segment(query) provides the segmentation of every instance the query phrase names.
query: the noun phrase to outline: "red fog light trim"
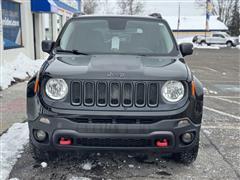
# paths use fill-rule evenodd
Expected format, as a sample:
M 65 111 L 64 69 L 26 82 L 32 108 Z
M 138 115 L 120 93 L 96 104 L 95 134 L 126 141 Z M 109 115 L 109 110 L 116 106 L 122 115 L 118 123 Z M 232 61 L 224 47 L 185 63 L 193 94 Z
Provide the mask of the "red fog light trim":
M 59 142 L 60 145 L 71 145 L 72 144 L 72 140 L 70 139 L 66 139 L 68 138 L 61 137 L 60 141 Z
M 167 139 L 162 139 L 164 140 L 156 140 L 155 145 L 158 147 L 167 147 L 169 145 Z

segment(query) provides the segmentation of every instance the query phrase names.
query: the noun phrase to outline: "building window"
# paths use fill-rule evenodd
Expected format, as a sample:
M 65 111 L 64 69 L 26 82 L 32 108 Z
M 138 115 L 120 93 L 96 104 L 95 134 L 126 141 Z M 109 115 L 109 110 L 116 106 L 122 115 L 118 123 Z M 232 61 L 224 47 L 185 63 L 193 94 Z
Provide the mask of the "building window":
M 8 0 L 2 0 L 2 17 L 3 29 L 3 33 L 4 49 L 8 49 L 22 47 L 22 35 L 21 20 L 20 3 L 13 2 Z
M 47 13 L 43 14 L 44 29 L 45 31 L 45 38 L 43 39 L 48 40 L 53 40 L 53 21 L 52 14 L 45 14 Z

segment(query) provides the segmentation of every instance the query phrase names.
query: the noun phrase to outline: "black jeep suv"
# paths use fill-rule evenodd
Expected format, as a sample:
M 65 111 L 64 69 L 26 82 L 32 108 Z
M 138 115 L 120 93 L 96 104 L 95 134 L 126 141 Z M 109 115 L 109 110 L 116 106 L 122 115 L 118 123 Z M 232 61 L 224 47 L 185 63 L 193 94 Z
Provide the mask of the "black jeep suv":
M 75 150 L 136 150 L 149 150 L 161 153 L 171 153 L 176 160 L 183 163 L 191 163 L 196 159 L 199 145 L 199 135 L 202 117 L 203 97 L 203 87 L 197 78 L 192 74 L 183 57 L 192 54 L 193 50 L 192 44 L 184 44 L 178 45 L 167 22 L 155 14 L 149 17 L 129 16 L 81 16 L 70 19 L 63 28 L 56 42 L 50 41 L 42 41 L 42 51 L 49 53 L 49 57 L 42 66 L 38 74 L 29 81 L 27 89 L 27 110 L 30 135 L 30 141 L 35 157 L 39 159 L 45 159 L 51 157 L 56 151 Z

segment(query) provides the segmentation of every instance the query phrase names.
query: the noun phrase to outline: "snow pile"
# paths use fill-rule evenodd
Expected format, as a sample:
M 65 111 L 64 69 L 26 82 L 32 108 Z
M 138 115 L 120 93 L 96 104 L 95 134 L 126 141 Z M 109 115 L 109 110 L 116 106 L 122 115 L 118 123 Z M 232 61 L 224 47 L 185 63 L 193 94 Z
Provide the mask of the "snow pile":
M 3 180 L 7 179 L 13 167 L 17 160 L 17 158 L 23 151 L 24 147 L 28 142 L 29 138 L 29 134 L 28 127 L 27 123 L 15 123 L 7 132 L 0 137 L 0 179 Z
M 82 177 L 76 177 L 74 176 L 69 179 L 70 180 L 92 180 L 90 178 Z
M 42 168 L 46 168 L 48 164 L 46 162 L 42 162 L 41 164 Z
M 33 76 L 40 68 L 44 60 L 37 60 L 35 61 L 31 59 L 24 54 L 23 53 L 19 53 L 19 54 L 15 60 L 10 62 L 7 62 L 3 63 L 2 67 L 0 67 L 1 74 L 0 83 L 0 89 L 4 89 L 9 87 L 8 86 L 12 83 L 20 80 L 24 80 L 29 77 Z
M 204 45 L 202 46 L 203 45 L 198 45 L 194 44 L 194 48 L 201 49 L 216 49 L 216 50 L 220 49 L 220 46 L 215 45 L 211 46 Z
M 82 169 L 88 171 L 92 169 L 92 163 L 91 162 L 87 162 L 82 165 Z

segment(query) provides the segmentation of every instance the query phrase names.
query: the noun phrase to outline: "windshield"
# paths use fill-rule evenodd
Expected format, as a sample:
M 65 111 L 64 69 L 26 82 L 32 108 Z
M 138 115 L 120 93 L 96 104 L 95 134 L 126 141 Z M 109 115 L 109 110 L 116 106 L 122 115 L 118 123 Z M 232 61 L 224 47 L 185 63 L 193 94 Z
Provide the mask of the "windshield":
M 231 37 L 229 34 L 225 33 L 222 34 L 226 37 Z
M 175 45 L 172 38 L 171 34 L 166 25 L 158 21 L 151 21 L 122 18 L 110 18 L 106 19 L 78 19 L 70 21 L 70 22 L 64 31 L 60 39 L 60 48 L 64 50 L 75 50 L 89 54 L 126 54 L 149 55 L 167 55 L 171 53 L 174 49 Z

